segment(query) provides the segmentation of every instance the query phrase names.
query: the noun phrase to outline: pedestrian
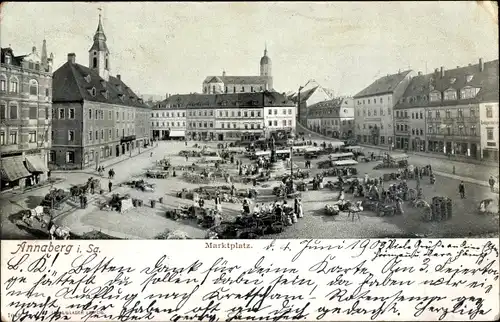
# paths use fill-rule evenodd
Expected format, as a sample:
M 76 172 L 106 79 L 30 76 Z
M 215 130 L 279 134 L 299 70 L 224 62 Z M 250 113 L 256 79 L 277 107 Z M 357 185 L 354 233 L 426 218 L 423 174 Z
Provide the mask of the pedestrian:
M 204 202 L 203 198 L 199 198 L 199 202 L 197 203 L 199 203 L 199 207 L 202 208 L 203 208 L 204 204 Z
M 150 158 L 152 158 L 153 154 L 153 152 L 150 152 Z
M 298 218 L 303 218 L 304 216 L 302 203 L 300 197 L 298 200 L 298 212 L 297 214 Z
M 187 140 L 185 140 L 185 146 L 187 146 Z
M 495 192 L 494 191 L 495 180 L 493 176 L 490 176 L 489 181 L 490 188 L 491 192 Z
M 79 196 L 80 204 L 81 209 L 85 208 L 84 207 L 83 195 L 81 195 Z
M 453 165 L 452 173 L 455 175 L 456 173 L 455 165 Z
M 108 184 L 109 192 L 113 191 L 112 190 L 112 185 L 113 185 L 111 181 L 111 179 Z
M 85 195 L 83 195 L 83 208 L 87 208 L 88 200 L 87 201 L 87 196 Z
M 47 176 L 49 180 L 51 177 L 51 171 L 50 169 L 47 173 Z
M 109 179 L 113 178 L 112 177 L 112 172 L 111 168 L 108 172 Z
M 90 184 L 91 194 L 94 194 L 95 190 L 95 185 L 93 179 Z
M 465 187 L 463 181 L 461 181 L 459 185 L 459 192 L 462 199 L 465 199 Z

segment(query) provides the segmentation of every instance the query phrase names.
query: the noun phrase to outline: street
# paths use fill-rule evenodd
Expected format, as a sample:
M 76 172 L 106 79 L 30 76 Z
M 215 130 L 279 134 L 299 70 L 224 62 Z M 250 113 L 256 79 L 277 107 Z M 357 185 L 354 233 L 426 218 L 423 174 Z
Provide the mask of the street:
M 432 237 L 456 237 L 498 232 L 498 215 L 479 215 L 477 208 L 480 201 L 486 198 L 494 198 L 494 207 L 498 207 L 498 197 L 489 191 L 488 187 L 466 182 L 466 199 L 460 199 L 458 192 L 459 180 L 438 175 L 435 185 L 431 185 L 426 177 L 420 182 L 424 192 L 424 199 L 429 201 L 433 196 L 444 196 L 453 199 L 453 216 L 449 221 L 428 223 L 421 220 L 421 211 L 411 207 L 405 202 L 403 216 L 377 217 L 375 213 L 368 211 L 362 211 L 360 220 L 353 221 L 344 213 L 336 217 L 329 217 L 324 214 L 325 205 L 337 199 L 339 192 L 326 189 L 303 192 L 302 197 L 305 216 L 282 233 L 268 236 L 270 238 L 357 238 L 400 237 L 417 235 Z M 190 221 L 174 221 L 165 217 L 165 211 L 183 205 L 192 205 L 193 201 L 177 198 L 175 194 L 184 188 L 193 189 L 199 185 L 187 183 L 179 173 L 176 178 L 158 179 L 144 179 L 148 182 L 156 184 L 155 192 L 144 192 L 124 186 L 120 187 L 119 183 L 129 180 L 138 180 L 153 163 L 165 157 L 170 159 L 173 165 L 186 165 L 186 159 L 178 155 L 179 151 L 186 149 L 183 142 L 169 142 L 161 141 L 151 157 L 149 153 L 145 153 L 112 166 L 116 171 L 113 193 L 128 194 L 144 201 L 144 206 L 133 209 L 123 214 L 113 211 L 98 210 L 98 201 L 111 196 L 107 193 L 90 200 L 88 209 L 78 209 L 70 204 L 54 219 L 57 224 L 69 227 L 73 233 L 82 234 L 92 231 L 100 231 L 116 238 L 139 239 L 151 239 L 165 231 L 181 230 L 193 238 L 204 238 L 207 232 Z M 16 226 L 11 215 L 24 208 L 32 208 L 39 204 L 51 187 L 46 187 L 24 195 L 19 195 L 8 199 L 2 198 L 0 206 L 2 211 L 2 238 L 7 239 L 21 238 L 26 239 L 31 238 L 30 234 Z M 86 173 L 57 173 L 52 176 L 66 179 L 54 187 L 68 189 L 71 185 L 84 183 L 90 175 Z M 388 170 L 372 170 L 377 162 L 362 162 L 356 166 L 360 178 L 366 173 L 374 177 L 378 177 Z M 273 202 L 276 198 L 270 195 L 270 190 L 279 183 L 270 181 L 257 188 L 260 197 L 256 202 Z M 241 204 L 222 203 L 223 217 L 229 221 L 242 212 Z M 304 157 L 294 157 L 293 162 L 294 166 L 304 168 Z M 152 209 L 149 205 L 149 200 L 163 197 L 163 202 Z M 100 178 L 102 188 L 107 190 L 108 178 Z M 321 171 L 315 166 L 319 160 L 313 160 L 312 175 Z M 249 164 L 250 160 L 241 156 L 242 164 Z M 205 207 L 214 207 L 213 201 L 208 200 Z M 409 188 L 415 188 L 415 181 L 408 181 Z M 237 183 L 237 189 L 251 186 Z M 199 158 L 191 158 L 187 163 L 198 162 Z M 234 165 L 230 171 L 235 175 L 237 171 Z M 348 193 L 346 199 L 354 199 Z M 336 177 L 325 179 L 335 181 Z M 190 141 L 189 148 L 194 144 Z

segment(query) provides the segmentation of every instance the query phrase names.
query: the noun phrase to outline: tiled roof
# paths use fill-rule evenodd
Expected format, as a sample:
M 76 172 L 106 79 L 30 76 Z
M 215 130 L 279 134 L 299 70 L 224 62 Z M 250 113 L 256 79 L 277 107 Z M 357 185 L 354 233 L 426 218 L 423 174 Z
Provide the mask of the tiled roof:
M 99 76 L 97 72 L 81 65 L 67 62 L 53 73 L 53 102 L 73 102 L 86 100 L 119 105 L 146 108 L 151 108 L 143 103 L 141 99 L 123 82 L 117 78 L 110 76 L 107 82 Z M 92 88 L 96 88 L 96 95 L 92 96 Z M 107 97 L 103 95 L 107 93 Z
M 343 102 L 343 99 L 341 98 L 336 98 L 331 100 L 319 102 L 310 106 L 309 109 L 311 110 L 319 108 L 332 108 L 341 107 Z
M 14 56 L 14 54 L 12 48 L 8 47 L 6 48 L 1 48 L 1 63 L 5 63 L 5 56 L 8 52 L 12 58 L 11 59 L 11 64 L 15 66 L 21 66 L 21 63 L 24 57 L 26 57 L 26 55 L 16 56 L 18 57 Z
M 385 76 L 380 78 L 354 96 L 354 98 L 359 98 L 376 95 L 379 95 L 393 92 L 396 88 L 401 82 L 412 70 L 408 70 L 396 74 Z
M 245 85 L 260 84 L 264 84 L 269 82 L 271 77 L 269 76 L 209 76 L 205 79 L 204 83 L 208 83 L 215 77 L 217 77 L 222 82 L 226 85 L 239 84 Z
M 404 108 L 434 106 L 450 105 L 476 103 L 494 101 L 498 102 L 499 96 L 499 59 L 493 61 L 485 62 L 483 71 L 480 71 L 479 64 L 452 69 L 444 71 L 445 76 L 441 77 L 440 71 L 431 74 L 421 75 L 413 77 L 401 99 L 395 106 L 395 108 Z M 429 102 L 429 94 L 434 91 L 443 92 L 451 88 L 457 91 L 457 96 L 459 99 L 461 89 L 468 86 L 480 89 L 475 98 L 469 99 L 462 99 L 450 101 L 441 101 Z M 472 76 L 471 80 L 467 82 L 467 75 Z M 453 83 L 450 81 L 454 79 Z
M 259 93 L 240 93 L 218 94 L 213 95 L 205 94 L 181 94 L 173 95 L 160 103 L 160 105 L 164 108 L 168 105 L 172 108 L 208 108 L 235 107 L 256 107 L 281 105 L 290 106 L 294 106 L 294 103 L 285 96 L 277 92 L 264 91 Z

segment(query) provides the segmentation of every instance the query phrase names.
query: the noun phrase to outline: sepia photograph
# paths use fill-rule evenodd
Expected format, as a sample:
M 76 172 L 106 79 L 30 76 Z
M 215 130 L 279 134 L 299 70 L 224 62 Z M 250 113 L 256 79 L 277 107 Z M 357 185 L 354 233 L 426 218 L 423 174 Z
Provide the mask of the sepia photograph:
M 4 2 L 1 6 L 0 125 L 0 204 L 2 240 L 83 240 L 250 239 L 446 238 L 499 238 L 499 98 L 498 13 L 496 5 L 466 1 L 462 2 L 96 2 Z

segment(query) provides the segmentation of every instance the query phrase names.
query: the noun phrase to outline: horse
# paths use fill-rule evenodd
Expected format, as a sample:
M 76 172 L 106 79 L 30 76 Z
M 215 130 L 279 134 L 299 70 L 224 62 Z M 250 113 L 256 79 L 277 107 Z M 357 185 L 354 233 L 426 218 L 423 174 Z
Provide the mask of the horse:
M 51 222 L 52 223 L 49 223 L 50 228 L 49 229 L 49 233 L 52 241 L 53 240 L 60 239 L 65 240 L 69 239 L 70 235 L 70 229 L 66 227 L 59 226 Z
M 489 214 L 494 213 L 488 209 L 491 203 L 493 203 L 493 199 L 489 198 L 481 201 L 478 208 L 480 214 Z

